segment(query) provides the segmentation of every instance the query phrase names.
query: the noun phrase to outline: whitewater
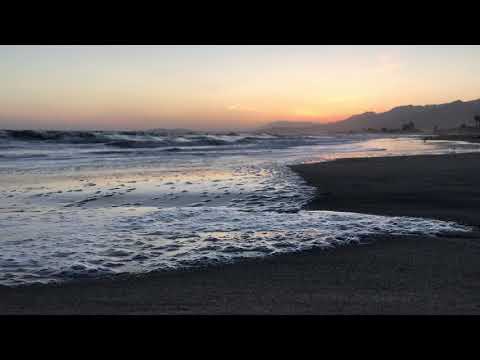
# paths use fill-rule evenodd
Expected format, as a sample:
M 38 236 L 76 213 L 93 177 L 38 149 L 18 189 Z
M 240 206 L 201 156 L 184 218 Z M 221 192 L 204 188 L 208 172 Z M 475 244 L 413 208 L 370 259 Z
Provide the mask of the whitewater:
M 370 135 L 307 136 L 278 136 L 246 133 L 216 134 L 125 131 L 68 131 L 0 130 L 0 284 L 10 286 L 71 280 L 125 273 L 138 273 L 226 263 L 247 257 L 260 257 L 315 248 L 326 248 L 360 242 L 365 236 L 388 234 L 402 235 L 421 234 L 433 236 L 449 231 L 470 231 L 468 227 L 455 223 L 422 218 L 394 217 L 327 211 L 307 211 L 302 208 L 315 196 L 315 191 L 290 169 L 288 165 L 356 157 L 387 156 L 479 151 L 479 147 L 474 144 L 439 141 L 423 142 L 419 136 L 385 137 Z

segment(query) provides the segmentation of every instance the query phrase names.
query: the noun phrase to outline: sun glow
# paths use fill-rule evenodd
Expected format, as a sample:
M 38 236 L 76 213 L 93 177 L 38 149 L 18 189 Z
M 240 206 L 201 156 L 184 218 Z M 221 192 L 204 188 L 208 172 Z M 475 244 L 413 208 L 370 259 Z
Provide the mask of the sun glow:
M 384 111 L 399 105 L 438 103 L 461 99 L 476 99 L 480 93 L 480 84 L 474 75 L 480 72 L 480 46 L 177 46 L 1 46 L 0 51 L 0 127 L 29 128 L 139 128 L 166 127 L 212 128 L 252 128 L 276 120 L 329 122 L 367 111 Z

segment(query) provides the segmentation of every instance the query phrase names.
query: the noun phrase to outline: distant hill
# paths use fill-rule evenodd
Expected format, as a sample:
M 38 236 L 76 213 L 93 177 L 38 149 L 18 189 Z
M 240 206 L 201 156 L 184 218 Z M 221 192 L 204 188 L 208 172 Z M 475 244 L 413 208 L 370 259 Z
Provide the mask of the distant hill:
M 369 112 L 352 116 L 344 120 L 325 124 L 288 122 L 292 125 L 288 126 L 285 122 L 280 122 L 281 126 L 278 126 L 278 122 L 272 123 L 263 128 L 264 131 L 283 132 L 288 129 L 295 133 L 306 132 L 320 133 L 327 132 L 338 132 L 363 131 L 370 129 L 381 130 L 382 128 L 391 129 L 401 129 L 403 125 L 413 121 L 417 129 L 426 130 L 431 130 L 435 127 L 442 129 L 447 129 L 456 128 L 464 124 L 473 125 L 473 119 L 475 115 L 480 115 L 480 99 L 476 100 L 464 102 L 460 100 L 445 104 L 418 106 L 409 105 L 396 107 L 386 112 L 381 113 Z
M 327 131 L 322 124 L 311 122 L 282 121 L 275 121 L 264 126 L 259 129 L 258 128 L 258 132 L 265 132 L 277 135 L 304 135 L 306 134 L 323 132 Z
M 283 128 L 302 127 L 310 127 L 313 125 L 318 125 L 318 123 L 310 122 L 300 122 L 294 121 L 296 122 L 288 121 L 274 121 L 276 122 L 272 122 L 266 126 L 279 128 Z

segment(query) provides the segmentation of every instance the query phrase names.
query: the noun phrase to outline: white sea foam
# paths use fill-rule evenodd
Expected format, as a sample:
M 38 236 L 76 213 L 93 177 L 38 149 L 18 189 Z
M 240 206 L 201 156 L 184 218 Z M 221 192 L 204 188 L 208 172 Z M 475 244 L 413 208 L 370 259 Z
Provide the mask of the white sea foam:
M 434 236 L 447 231 L 470 231 L 468 227 L 450 222 L 402 217 L 389 217 L 340 212 L 302 210 L 302 206 L 312 197 L 315 191 L 285 165 L 293 163 L 359 156 L 376 156 L 450 152 L 448 144 L 434 145 L 411 139 L 373 139 L 353 137 L 306 139 L 289 139 L 290 145 L 275 146 L 267 136 L 268 143 L 252 148 L 251 143 L 241 147 L 217 146 L 215 151 L 209 146 L 172 152 L 131 149 L 112 150 L 101 145 L 76 145 L 54 146 L 46 144 L 15 145 L 4 152 L 9 156 L 0 158 L 1 189 L 0 194 L 0 284 L 14 285 L 63 280 L 124 272 L 141 272 L 225 262 L 244 257 L 256 257 L 308 249 L 329 247 L 358 242 L 365 236 L 375 234 L 391 234 L 400 235 L 423 234 Z M 24 153 L 45 154 L 48 159 L 27 157 L 23 159 L 8 157 Z M 455 151 L 474 151 L 471 144 Z
M 159 209 L 139 216 L 130 216 L 120 212 L 116 218 L 105 218 L 84 224 L 72 211 L 63 215 L 63 220 L 70 225 L 67 232 L 56 225 L 54 232 L 46 226 L 37 230 L 36 237 L 13 241 L 3 241 L 0 265 L 1 272 L 0 281 L 5 284 L 13 284 L 74 278 L 124 272 L 143 272 L 231 261 L 238 258 L 262 256 L 309 249 L 316 247 L 323 248 L 359 242 L 363 236 L 374 234 L 404 235 L 421 234 L 435 235 L 450 231 L 470 231 L 467 227 L 450 222 L 404 217 L 390 217 L 326 211 L 301 211 L 294 213 L 262 212 L 247 212 L 243 210 L 222 206 L 198 208 L 189 207 Z M 53 215 L 45 215 L 42 219 L 53 226 Z

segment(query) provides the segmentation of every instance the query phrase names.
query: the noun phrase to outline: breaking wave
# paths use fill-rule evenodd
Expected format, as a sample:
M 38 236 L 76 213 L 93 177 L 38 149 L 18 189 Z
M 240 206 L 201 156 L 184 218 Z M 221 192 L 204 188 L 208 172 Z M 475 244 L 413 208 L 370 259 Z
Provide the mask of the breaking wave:
M 327 248 L 362 241 L 365 236 L 380 235 L 416 235 L 437 236 L 449 231 L 468 232 L 470 228 L 459 224 L 428 219 L 380 216 L 342 212 L 304 210 L 304 206 L 317 192 L 286 165 L 351 157 L 386 156 L 413 154 L 445 153 L 451 150 L 445 145 L 428 144 L 414 139 L 372 139 L 367 136 L 316 136 L 292 137 L 261 134 L 217 134 L 142 132 L 81 132 L 0 130 L 0 183 L 0 285 L 13 286 L 126 273 L 136 273 L 224 263 L 247 257 L 259 257 L 314 248 Z M 473 151 L 469 148 L 456 145 L 456 151 Z
M 30 142 L 50 144 L 54 143 L 63 144 L 102 144 L 116 148 L 126 149 L 131 148 L 155 148 L 168 147 L 172 148 L 189 147 L 211 147 L 232 145 L 237 146 L 253 145 L 258 144 L 267 145 L 273 148 L 316 144 L 321 139 L 324 144 L 338 143 L 338 138 L 327 136 L 276 136 L 265 134 L 236 133 L 220 134 L 212 134 L 189 132 L 147 131 L 70 131 L 48 130 L 0 130 L 0 140 L 15 142 Z

